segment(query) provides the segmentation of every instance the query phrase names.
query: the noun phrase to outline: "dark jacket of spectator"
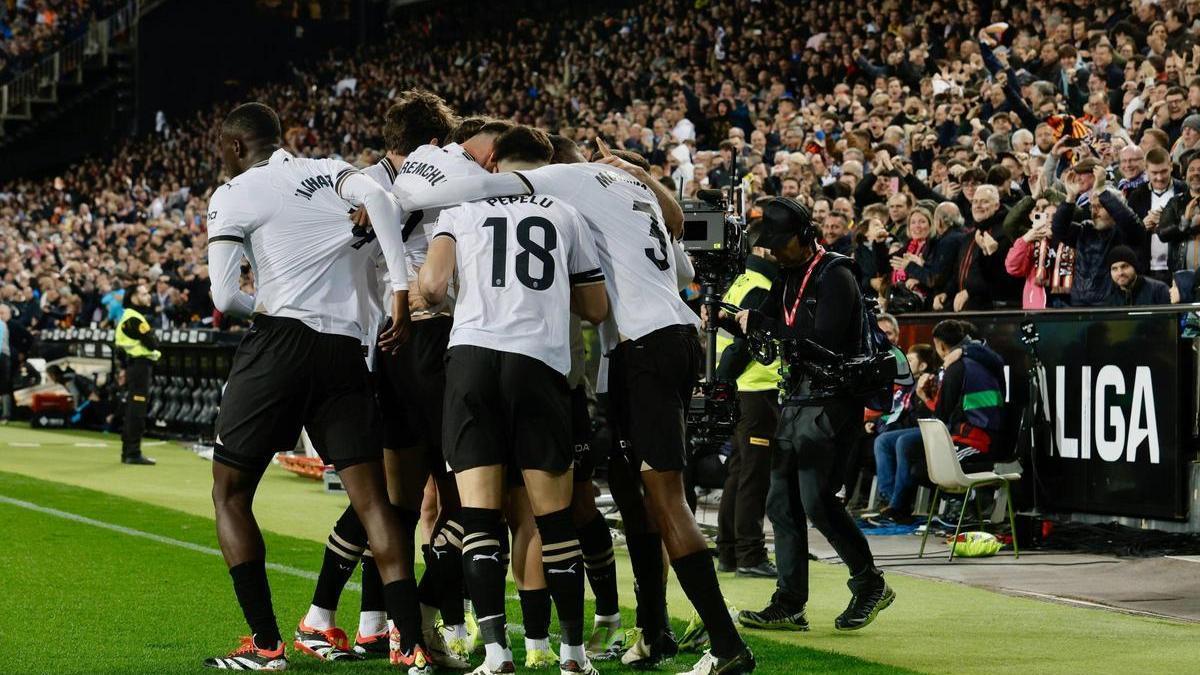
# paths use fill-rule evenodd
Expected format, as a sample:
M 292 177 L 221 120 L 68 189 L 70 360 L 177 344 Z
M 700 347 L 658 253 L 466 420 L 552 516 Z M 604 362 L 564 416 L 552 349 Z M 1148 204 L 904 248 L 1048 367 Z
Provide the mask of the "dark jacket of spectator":
M 1168 263 L 1170 272 L 1200 267 L 1200 221 L 1194 212 L 1189 218 L 1186 210 L 1194 197 L 1185 189 L 1175 196 L 1163 209 L 1158 230 L 1159 238 L 1169 244 Z
M 1052 224 L 1055 241 L 1064 242 L 1076 249 L 1074 272 L 1074 280 L 1071 290 L 1071 303 L 1076 306 L 1096 306 L 1105 304 L 1113 288 L 1111 277 L 1105 261 L 1110 250 L 1115 246 L 1138 240 L 1144 231 L 1136 216 L 1115 190 L 1102 190 L 1098 198 L 1114 222 L 1111 226 L 1098 228 L 1092 217 L 1091 207 L 1065 202 L 1056 209 Z
M 1164 283 L 1143 275 L 1139 274 L 1129 289 L 1122 289 L 1114 285 L 1113 289 L 1107 300 L 1107 304 L 1111 306 L 1129 306 L 1162 305 L 1171 304 L 1169 287 Z
M 999 302 L 1007 303 L 1019 300 L 1019 294 L 1004 266 L 1004 260 L 1011 243 L 1002 227 L 1006 213 L 1002 206 L 996 213 L 974 227 L 964 229 L 957 256 L 947 276 L 943 290 L 948 296 L 946 306 L 950 307 L 955 295 L 962 290 L 968 291 L 968 298 L 963 311 L 991 310 Z M 975 234 L 980 230 L 988 231 L 1000 246 L 990 256 L 977 244 Z

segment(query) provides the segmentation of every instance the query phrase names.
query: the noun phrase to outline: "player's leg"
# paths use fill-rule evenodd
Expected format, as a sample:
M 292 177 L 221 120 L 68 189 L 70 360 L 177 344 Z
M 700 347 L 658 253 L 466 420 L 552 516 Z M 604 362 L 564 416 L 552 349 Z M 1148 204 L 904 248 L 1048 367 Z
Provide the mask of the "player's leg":
M 706 541 L 686 501 L 683 474 L 686 458 L 686 437 L 685 414 L 690 402 L 700 361 L 700 348 L 695 336 L 676 329 L 665 329 L 639 340 L 639 348 L 632 351 L 625 374 L 625 385 L 636 398 L 631 421 L 631 441 L 635 456 L 641 460 L 640 471 L 647 509 L 660 533 L 679 584 L 695 608 L 711 639 L 711 652 L 697 664 L 697 672 L 703 672 L 712 665 L 709 661 L 715 658 L 724 672 L 750 672 L 754 667 L 753 657 L 739 635 L 726 607 Z
M 334 335 L 321 335 L 309 363 L 311 370 L 306 425 L 317 451 L 337 469 L 351 502 L 365 529 L 383 586 L 384 603 L 394 626 L 392 660 L 421 670 L 432 667 L 420 636 L 420 613 L 411 564 L 411 534 L 416 518 L 406 527 L 389 499 L 382 459 L 382 441 L 374 395 L 359 344 L 352 339 Z
M 465 533 L 461 520 L 461 505 L 454 476 L 448 471 L 435 472 L 437 499 L 439 503 L 439 514 L 431 538 L 430 551 L 432 564 L 426 568 L 426 574 L 434 573 L 433 580 L 444 627 L 444 639 L 450 651 L 461 658 L 468 659 L 478 643 L 478 627 L 473 616 L 468 616 L 464 609 L 465 594 L 463 575 L 462 541 Z
M 570 402 L 566 378 L 539 360 L 517 354 L 505 354 L 503 362 L 501 384 L 508 425 L 512 429 L 516 464 L 520 467 L 541 541 L 542 563 L 547 585 L 554 602 L 561 632 L 560 669 L 562 673 L 595 673 L 585 652 L 583 636 L 584 583 L 583 554 L 571 514 L 573 446 L 571 441 Z
M 621 657 L 622 664 L 640 669 L 654 668 L 661 661 L 675 656 L 679 646 L 670 628 L 666 602 L 665 560 L 661 538 L 653 521 L 646 510 L 640 479 L 628 440 L 632 432 L 633 396 L 628 386 L 629 348 L 620 346 L 611 354 L 608 378 L 608 417 L 612 426 L 613 446 L 608 459 L 609 488 L 621 515 L 635 583 L 636 619 L 640 634 Z
M 502 524 L 504 464 L 511 455 L 505 419 L 499 409 L 500 393 L 498 379 L 501 354 L 493 350 L 464 345 L 450 348 L 446 356 L 446 386 L 444 399 L 443 448 L 446 461 L 453 472 L 461 502 L 462 550 L 464 581 L 477 614 L 481 637 L 485 641 L 486 659 L 476 673 L 513 672 L 512 654 L 507 641 L 504 596 L 507 567 L 502 540 L 508 540 Z
M 585 386 L 581 385 L 571 391 L 572 431 L 574 443 L 574 483 L 571 502 L 572 520 L 578 532 L 584 559 L 586 575 L 597 602 L 592 630 L 584 649 L 592 660 L 606 660 L 614 657 L 623 651 L 624 641 L 618 599 L 615 558 L 611 533 L 607 523 L 596 505 L 592 479 L 600 450 L 592 445 L 592 429 Z
M 213 493 L 218 541 L 233 582 L 235 594 L 251 633 L 241 646 L 227 656 L 207 659 L 204 666 L 221 669 L 283 669 L 287 664 L 283 644 L 274 613 L 265 565 L 265 544 L 252 510 L 253 498 L 263 471 L 249 468 L 240 468 L 218 461 L 213 461 Z
M 440 316 L 414 322 L 411 338 L 398 355 L 398 381 L 406 385 L 404 412 L 414 440 L 419 440 L 423 457 L 422 484 L 418 486 L 414 481 L 404 485 L 400 496 L 406 509 L 419 504 L 427 484 L 423 476 L 430 475 L 439 478 L 444 496 L 441 502 L 438 524 L 453 535 L 443 538 L 441 532 L 432 532 L 425 544 L 444 539 L 437 551 L 430 548 L 424 575 L 430 582 L 424 583 L 421 598 L 423 618 L 422 627 L 427 645 L 436 651 L 452 651 L 435 624 L 439 611 L 444 612 L 443 619 L 456 632 L 465 632 L 461 598 L 462 578 L 461 554 L 450 543 L 452 539 L 461 542 L 462 533 L 457 495 L 453 480 L 447 478 L 442 447 L 443 410 L 446 378 L 445 354 L 453 321 L 450 317 Z M 415 457 L 410 466 L 417 466 Z
M 507 538 L 503 523 L 501 510 L 504 490 L 504 467 L 500 465 L 489 465 L 462 470 L 456 468 L 455 475 L 462 499 L 464 579 L 478 618 L 480 633 L 485 645 L 486 655 L 485 665 L 490 672 L 502 672 L 512 668 L 512 655 L 508 645 L 506 629 L 505 592 L 506 566 L 501 538 Z
M 307 391 L 304 366 L 307 362 L 317 334 L 296 322 L 259 316 L 236 350 L 216 425 L 217 441 L 213 457 L 213 499 L 218 540 L 234 586 L 235 593 L 252 635 L 228 656 L 207 659 L 204 666 L 221 669 L 253 670 L 286 668 L 287 662 L 272 605 L 266 571 L 265 544 L 251 507 L 259 481 L 276 450 L 293 446 L 304 422 L 301 412 Z
M 311 605 L 297 627 L 294 642 L 296 648 L 322 660 L 357 660 L 360 656 L 349 649 L 348 637 L 336 624 L 336 612 L 341 593 L 352 575 L 367 546 L 366 532 L 353 508 L 348 506 L 335 524 L 327 540 L 326 547 Z
M 512 472 L 506 503 L 506 516 L 512 532 L 511 562 L 514 580 L 520 601 L 526 653 L 525 668 L 540 669 L 557 664 L 558 660 L 549 645 L 549 631 L 552 599 L 548 589 L 542 564 L 541 541 L 527 491 L 522 481 L 518 482 Z

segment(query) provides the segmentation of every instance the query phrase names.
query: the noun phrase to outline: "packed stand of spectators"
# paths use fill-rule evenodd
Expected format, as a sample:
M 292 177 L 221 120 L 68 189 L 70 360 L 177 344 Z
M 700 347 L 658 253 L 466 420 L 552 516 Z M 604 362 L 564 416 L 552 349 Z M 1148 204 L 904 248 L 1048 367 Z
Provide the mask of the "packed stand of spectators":
M 649 158 L 657 175 L 688 198 L 704 187 L 742 186 L 753 198 L 780 193 L 807 202 L 822 226 L 827 247 L 855 256 L 864 286 L 893 312 L 1134 303 L 1162 297 L 1159 281 L 1173 286 L 1172 297 L 1189 301 L 1200 255 L 1200 223 L 1193 223 L 1200 183 L 1200 87 L 1192 29 L 1200 19 L 1200 2 L 1007 3 L 1004 10 L 987 2 L 907 3 L 892 0 L 825 3 L 738 0 L 724 3 L 622 2 L 603 13 L 577 5 L 497 3 L 467 14 L 445 5 L 409 9 L 385 43 L 359 53 L 335 52 L 292 68 L 289 77 L 245 92 L 279 110 L 289 148 L 300 154 L 373 162 L 382 146 L 379 119 L 394 95 L 408 87 L 431 88 L 466 114 L 485 113 L 549 128 L 586 142 L 598 135 Z M 120 144 L 110 156 L 84 160 L 55 176 L 0 185 L 0 297 L 23 330 L 85 324 L 112 325 L 125 287 L 140 282 L 154 287 L 156 325 L 222 326 L 212 310 L 204 261 L 206 198 L 221 179 L 213 129 L 233 102 L 158 124 L 155 133 Z M 4 2 L 10 20 L 17 8 L 59 3 Z
M 0 0 L 0 84 L 4 83 L 36 62 L 71 41 L 86 34 L 90 22 L 95 16 L 103 17 L 125 3 L 121 0 Z

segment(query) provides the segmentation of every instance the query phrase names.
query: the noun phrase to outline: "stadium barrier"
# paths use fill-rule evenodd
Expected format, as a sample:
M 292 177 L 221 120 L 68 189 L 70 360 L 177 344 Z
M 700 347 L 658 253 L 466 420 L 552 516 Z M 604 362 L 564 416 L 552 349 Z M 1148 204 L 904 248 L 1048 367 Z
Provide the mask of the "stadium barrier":
M 1020 458 L 1025 467 L 1024 506 L 1058 514 L 1111 520 L 1114 516 L 1131 525 L 1164 529 L 1200 531 L 1200 508 L 1194 496 L 1200 488 L 1196 441 L 1200 434 L 1200 375 L 1195 355 L 1200 339 L 1193 336 L 1194 309 L 1174 306 L 1077 310 L 1005 311 L 953 314 L 974 323 L 1006 363 L 1008 409 L 1019 409 L 1028 403 L 1031 352 L 1021 339 L 1021 324 L 1031 320 L 1040 338 L 1036 346 L 1046 376 L 1042 391 L 1052 428 L 1030 449 L 1026 436 Z M 163 358 L 156 367 L 148 429 L 176 437 L 210 438 L 221 389 L 241 334 L 199 329 L 174 329 L 161 332 Z M 71 328 L 43 332 L 36 354 L 48 360 L 70 356 L 114 359 L 111 329 Z M 921 313 L 901 315 L 901 344 L 930 342 L 933 326 L 952 315 Z M 1014 428 L 1022 419 L 1009 419 Z
M 155 367 L 147 419 L 147 431 L 160 436 L 193 439 L 210 439 L 226 377 L 231 367 L 233 353 L 241 337 L 241 333 L 185 328 L 159 331 L 161 358 Z M 84 328 L 43 330 L 34 353 L 48 362 L 67 357 L 107 359 L 114 370 L 119 367 L 119 356 L 113 346 L 114 329 Z
M 1172 306 L 1075 310 L 1003 311 L 952 315 L 972 322 L 1006 362 L 1008 408 L 1029 411 L 1032 352 L 1022 340 L 1021 324 L 1031 320 L 1039 338 L 1035 348 L 1045 370 L 1040 396 L 1048 412 L 1049 428 L 1031 443 L 1024 434 L 1018 451 L 1029 480 L 1025 486 L 1025 506 L 1062 514 L 1095 514 L 1109 521 L 1113 515 L 1146 527 L 1150 518 L 1166 529 L 1200 529 L 1194 494 L 1198 486 L 1192 470 L 1200 428 L 1200 409 L 1196 392 L 1200 385 L 1195 354 L 1200 338 L 1193 337 L 1194 308 Z M 901 318 L 901 344 L 930 343 L 932 328 L 948 314 L 904 314 Z M 1007 421 L 1019 426 L 1021 418 Z

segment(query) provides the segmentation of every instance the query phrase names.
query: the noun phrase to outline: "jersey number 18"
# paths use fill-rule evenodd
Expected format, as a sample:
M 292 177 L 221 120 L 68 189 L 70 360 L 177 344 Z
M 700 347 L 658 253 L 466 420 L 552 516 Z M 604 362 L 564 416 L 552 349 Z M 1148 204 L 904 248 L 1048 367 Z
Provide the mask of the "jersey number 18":
M 557 231 L 551 222 L 540 216 L 531 216 L 523 219 L 516 225 L 516 239 L 521 251 L 517 254 L 515 269 L 518 280 L 525 286 L 533 290 L 545 290 L 551 287 L 554 279 L 555 262 L 550 252 L 557 247 Z M 493 287 L 502 287 L 506 286 L 507 262 L 508 219 L 503 217 L 491 217 L 484 220 L 483 228 L 493 228 L 491 281 Z M 541 276 L 532 276 L 530 269 L 530 256 L 537 258 L 542 264 Z M 530 237 L 534 229 L 541 229 L 543 243 L 539 244 Z

